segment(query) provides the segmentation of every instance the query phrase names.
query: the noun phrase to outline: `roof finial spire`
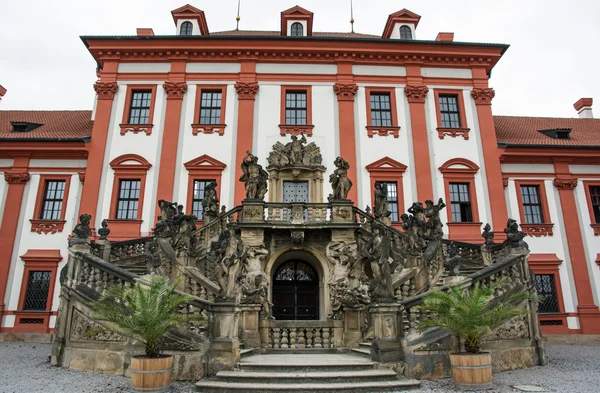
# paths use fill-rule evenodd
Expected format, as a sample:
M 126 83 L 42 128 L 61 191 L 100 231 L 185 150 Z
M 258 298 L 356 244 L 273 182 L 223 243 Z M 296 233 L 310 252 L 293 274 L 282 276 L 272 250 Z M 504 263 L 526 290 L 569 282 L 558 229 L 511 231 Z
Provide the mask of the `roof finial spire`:
M 350 0 L 351 12 L 351 17 L 350 21 L 351 25 L 351 33 L 354 33 L 354 21 L 355 21 L 353 17 L 353 0 Z
M 240 30 L 239 29 L 239 23 L 241 18 L 240 17 L 240 6 L 241 0 L 238 0 L 238 4 L 236 20 L 236 31 Z

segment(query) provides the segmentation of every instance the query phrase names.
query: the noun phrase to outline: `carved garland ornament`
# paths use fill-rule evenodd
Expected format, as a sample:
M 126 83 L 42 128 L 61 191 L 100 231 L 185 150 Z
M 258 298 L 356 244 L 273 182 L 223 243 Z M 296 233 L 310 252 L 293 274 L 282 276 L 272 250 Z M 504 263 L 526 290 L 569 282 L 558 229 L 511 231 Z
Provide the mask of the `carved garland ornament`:
M 206 135 L 214 134 L 218 134 L 219 136 L 223 136 L 224 134 L 225 129 L 226 125 L 224 124 L 212 125 L 207 125 L 193 124 L 192 127 L 192 134 L 193 136 L 197 136 L 199 134 L 208 134 Z
M 103 83 L 105 82 L 96 82 L 93 86 L 97 94 L 99 100 L 112 100 L 114 97 L 118 88 L 117 82 Z
M 188 86 L 185 82 L 166 82 L 162 85 L 167 95 L 167 99 L 183 99 L 183 96 L 187 90 Z
M 572 190 L 576 188 L 577 186 L 578 180 L 576 179 L 560 179 L 556 178 L 558 179 L 554 179 L 553 183 L 556 188 L 560 190 L 560 189 L 567 190 Z
M 409 103 L 425 103 L 425 98 L 429 91 L 429 88 L 426 86 L 415 86 L 407 85 L 404 89 L 405 94 L 407 97 Z
M 238 95 L 238 100 L 254 100 L 257 93 L 259 89 L 259 86 L 257 82 L 236 82 L 234 86 Z
M 459 136 L 462 136 L 464 140 L 469 140 L 469 133 L 470 129 L 468 128 L 437 128 L 439 140 L 440 139 L 444 140 L 445 136 L 449 136 L 453 138 L 455 138 Z
M 58 232 L 62 232 L 64 228 L 64 225 L 66 221 L 62 220 L 37 220 L 33 219 L 30 220 L 31 224 L 31 232 L 35 232 L 39 234 L 55 234 Z
M 30 179 L 30 174 L 28 173 L 12 174 L 14 173 L 5 173 L 4 175 L 5 181 L 9 183 L 10 184 L 20 184 L 27 183 Z
M 354 97 L 358 90 L 358 85 L 354 84 L 344 84 L 336 83 L 333 85 L 333 89 L 338 98 L 338 101 L 354 101 Z
M 144 133 L 148 136 L 152 134 L 152 131 L 153 125 L 144 125 L 124 124 L 120 124 L 120 135 L 124 135 L 128 132 L 130 132 L 134 134 L 143 133 Z
M 472 96 L 475 100 L 476 104 L 481 105 L 491 105 L 492 100 L 495 96 L 495 92 L 493 88 L 474 88 L 471 93 Z
M 528 236 L 532 237 L 553 236 L 553 224 L 521 224 L 520 226 L 523 232 Z

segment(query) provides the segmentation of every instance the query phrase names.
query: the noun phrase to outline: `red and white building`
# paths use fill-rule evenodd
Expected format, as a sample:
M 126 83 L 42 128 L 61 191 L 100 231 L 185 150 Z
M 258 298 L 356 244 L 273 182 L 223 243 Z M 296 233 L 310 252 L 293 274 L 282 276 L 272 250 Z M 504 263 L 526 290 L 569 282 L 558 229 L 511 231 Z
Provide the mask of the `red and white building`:
M 98 65 L 95 103 L 92 111 L 0 111 L 0 170 L 5 176 L 0 185 L 0 332 L 54 332 L 58 302 L 58 272 L 67 260 L 67 239 L 80 213 L 92 214 L 95 229 L 107 218 L 113 241 L 150 235 L 160 199 L 179 201 L 200 218 L 199 206 L 205 181 L 216 180 L 221 203 L 232 208 L 244 198 L 240 164 L 247 150 L 253 152 L 264 166 L 274 143 L 302 133 L 319 146 L 329 174 L 338 155 L 349 161 L 353 187 L 348 197 L 361 207 L 372 205 L 374 181 L 387 181 L 394 220 L 414 201 L 443 198 L 447 204 L 444 231 L 450 240 L 480 242 L 483 224 L 490 222 L 500 242 L 509 216 L 518 220 L 531 250 L 530 265 L 537 275 L 539 288 L 546 296 L 540 316 L 544 333 L 600 334 L 600 119 L 592 118 L 592 99 L 584 98 L 574 104 L 580 118 L 544 118 L 492 116 L 493 90 L 488 76 L 509 46 L 453 41 L 453 33 L 439 33 L 437 37 L 418 37 L 419 16 L 405 9 L 390 15 L 380 36 L 355 33 L 322 33 L 313 31 L 313 13 L 297 6 L 282 12 L 280 31 L 210 31 L 204 12 L 187 4 L 171 13 L 176 24 L 172 36 L 155 36 L 151 28 L 138 29 L 135 37 L 85 36 L 81 38 Z M 324 202 L 329 192 L 326 184 L 321 193 L 304 193 L 307 202 Z M 266 199 L 272 202 L 282 192 L 270 190 Z

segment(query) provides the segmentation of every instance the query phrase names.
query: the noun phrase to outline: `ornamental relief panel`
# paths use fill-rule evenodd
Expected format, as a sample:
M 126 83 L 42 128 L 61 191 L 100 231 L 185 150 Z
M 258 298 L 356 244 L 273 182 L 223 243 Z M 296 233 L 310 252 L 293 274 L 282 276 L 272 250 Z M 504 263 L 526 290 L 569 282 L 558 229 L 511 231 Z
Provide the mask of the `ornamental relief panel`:
M 70 339 L 73 340 L 102 341 L 123 342 L 127 340 L 126 338 L 115 333 L 105 331 L 95 332 L 92 334 L 87 335 L 88 332 L 98 329 L 102 329 L 104 327 L 84 315 L 78 310 L 74 308 L 72 316 L 70 334 Z

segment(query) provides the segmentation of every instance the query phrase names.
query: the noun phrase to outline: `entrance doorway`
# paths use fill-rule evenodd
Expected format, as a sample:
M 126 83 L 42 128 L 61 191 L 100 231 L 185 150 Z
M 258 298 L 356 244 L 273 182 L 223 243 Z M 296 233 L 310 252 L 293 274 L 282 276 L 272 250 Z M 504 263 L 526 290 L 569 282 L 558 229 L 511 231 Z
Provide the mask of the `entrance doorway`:
M 288 260 L 281 265 L 276 271 L 274 275 L 273 286 L 273 316 L 278 320 L 319 320 L 319 279 L 316 270 L 309 264 L 301 260 Z

